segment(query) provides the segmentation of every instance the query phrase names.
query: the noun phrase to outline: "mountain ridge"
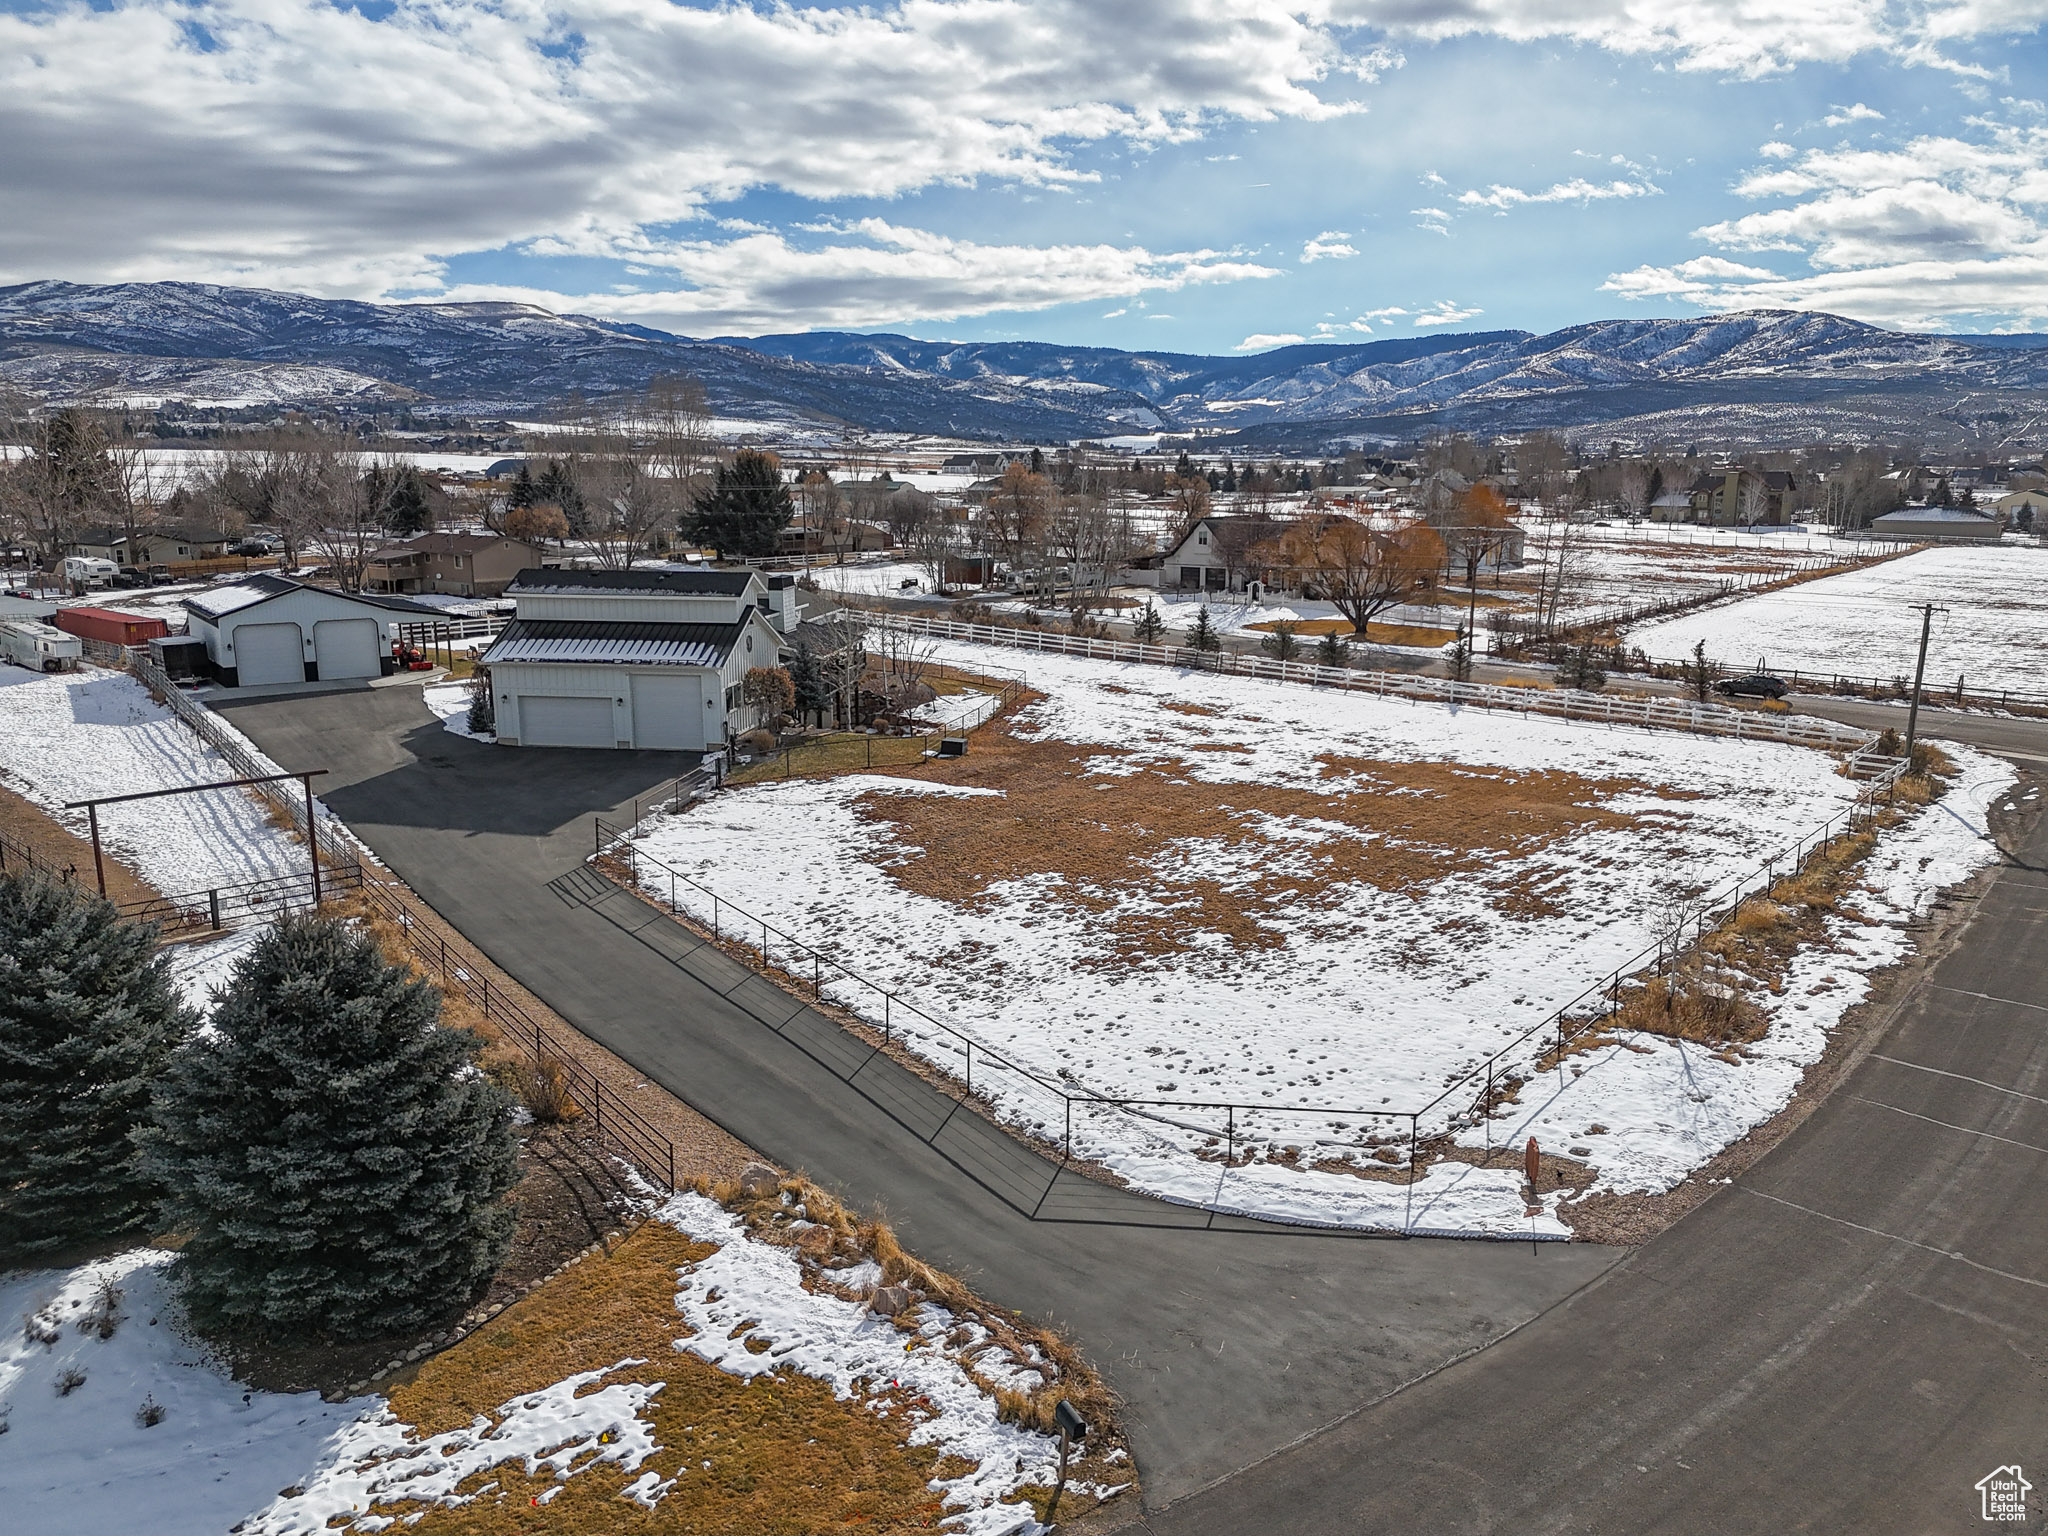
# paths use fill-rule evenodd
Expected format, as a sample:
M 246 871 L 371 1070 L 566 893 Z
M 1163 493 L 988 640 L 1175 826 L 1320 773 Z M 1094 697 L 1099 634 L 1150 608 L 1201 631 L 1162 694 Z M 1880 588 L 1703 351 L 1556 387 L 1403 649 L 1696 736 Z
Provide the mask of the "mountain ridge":
M 930 341 L 890 332 L 815 332 L 699 339 L 626 322 L 508 302 L 384 304 L 188 282 L 84 285 L 47 281 L 0 287 L 0 382 L 53 401 L 182 399 L 224 410 L 311 405 L 477 417 L 543 412 L 570 398 L 623 395 L 662 373 L 702 377 L 721 415 L 793 426 L 1047 441 L 1163 431 L 1213 434 L 1225 441 L 1306 447 L 1414 437 L 1438 425 L 1493 432 L 1547 426 L 1618 431 L 1655 418 L 1663 429 L 1994 435 L 2001 421 L 2031 420 L 2048 402 L 2048 337 L 1944 336 L 1897 332 L 1821 312 L 1760 310 L 1699 317 L 1595 320 L 1547 333 L 1507 330 L 1297 344 L 1232 356 L 1024 342 Z

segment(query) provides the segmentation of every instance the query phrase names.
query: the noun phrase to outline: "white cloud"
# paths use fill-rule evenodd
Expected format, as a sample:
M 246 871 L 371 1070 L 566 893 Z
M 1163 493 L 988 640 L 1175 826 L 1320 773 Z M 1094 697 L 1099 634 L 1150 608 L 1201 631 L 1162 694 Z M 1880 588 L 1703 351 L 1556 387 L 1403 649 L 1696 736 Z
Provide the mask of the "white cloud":
M 1847 107 L 1836 106 L 1823 120 L 1824 126 L 1837 127 L 1860 121 L 1883 121 L 1885 114 L 1860 102 Z
M 1410 311 L 1402 306 L 1390 306 L 1368 311 L 1347 322 L 1321 321 L 1315 327 L 1318 339 L 1328 339 L 1348 332 L 1369 335 L 1373 334 L 1377 326 L 1389 320 L 1409 315 Z
M 1706 255 L 1672 266 L 1646 266 L 1610 276 L 1604 288 L 1632 299 L 1675 297 L 1708 308 L 1778 307 L 1829 310 L 1875 323 L 1917 328 L 1937 328 L 1963 317 L 2039 322 L 2048 310 L 2048 128 L 1979 120 L 1976 139 L 1930 134 L 1894 150 L 1814 150 L 1788 164 L 1754 172 L 1737 186 L 1739 194 L 1778 205 L 1695 230 L 1695 237 L 1730 252 L 1783 251 L 1805 260 L 1807 273 L 1787 275 Z
M 1490 207 L 1503 212 L 1511 207 L 1533 204 L 1576 202 L 1583 204 L 1601 200 L 1625 199 L 1661 195 L 1661 188 L 1647 182 L 1619 180 L 1602 184 L 1575 178 L 1535 192 L 1511 186 L 1496 184 L 1485 191 L 1468 190 L 1460 194 L 1457 200 L 1461 205 L 1471 207 Z
M 646 262 L 675 275 L 677 286 L 630 293 L 584 296 L 505 285 L 463 283 L 447 290 L 449 302 L 514 299 L 555 309 L 634 320 L 698 334 L 745 333 L 794 328 L 861 328 L 1103 300 L 1137 292 L 1276 275 L 1274 270 L 1212 252 L 1153 253 L 1137 247 L 997 245 L 960 241 L 874 219 L 833 228 L 831 241 L 804 247 L 775 232 L 728 241 L 676 241 L 649 252 Z
M 1416 315 L 1412 324 L 1419 329 L 1456 324 L 1483 314 L 1483 310 L 1479 308 L 1462 308 L 1447 300 L 1442 300 L 1429 310 Z
M 1304 265 L 1322 259 L 1355 257 L 1358 253 L 1357 249 L 1348 243 L 1348 237 L 1344 232 L 1326 231 L 1305 242 L 1299 261 Z
M 1257 0 L 902 0 L 867 10 L 655 0 L 401 0 L 382 20 L 325 0 L 110 0 L 104 8 L 0 9 L 0 203 L 0 273 L 109 279 L 168 276 L 259 281 L 364 296 L 439 285 L 445 257 L 517 244 L 552 253 L 639 258 L 645 230 L 694 217 L 756 186 L 823 201 L 993 180 L 1053 188 L 1091 179 L 1070 157 L 1075 146 L 1114 140 L 1142 146 L 1192 139 L 1223 120 L 1323 119 L 1354 110 L 1317 89 L 1346 60 L 1329 27 Z M 1074 57 L 1116 59 L 1114 71 L 1074 70 Z
M 1381 27 L 1389 36 L 1433 41 L 1468 35 L 1488 35 L 1518 42 L 1565 39 L 1622 54 L 1670 58 L 1679 69 L 1753 76 L 1782 72 L 1803 63 L 1841 63 L 1872 53 L 1909 63 L 1983 74 L 1981 67 L 1958 62 L 1942 52 L 1945 45 L 2033 32 L 2048 16 L 2041 0 L 1331 0 L 1332 19 Z
M 1258 333 L 1246 337 L 1234 350 L 1241 351 L 1259 351 L 1302 342 L 1306 339 L 1298 333 Z
M 1789 158 L 1796 153 L 1795 146 L 1785 142 L 1774 140 L 1761 145 L 1758 152 L 1763 157 L 1780 159 Z
M 1418 218 L 1418 227 L 1432 233 L 1448 237 L 1450 230 L 1451 213 L 1444 209 L 1433 207 L 1425 207 L 1411 210 L 1411 214 Z

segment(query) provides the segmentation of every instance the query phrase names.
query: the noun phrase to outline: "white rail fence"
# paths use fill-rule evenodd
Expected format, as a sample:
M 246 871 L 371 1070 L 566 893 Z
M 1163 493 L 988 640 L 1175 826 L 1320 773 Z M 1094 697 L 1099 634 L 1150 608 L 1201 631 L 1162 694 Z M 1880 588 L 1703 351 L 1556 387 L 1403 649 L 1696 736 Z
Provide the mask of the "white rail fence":
M 870 613 L 867 619 L 878 627 L 934 637 L 1108 661 L 1157 665 L 1252 677 L 1268 681 L 1596 723 L 1789 743 L 1829 751 L 1857 751 L 1874 739 L 1868 731 L 1815 717 L 1765 715 L 1708 703 L 1643 696 L 1621 696 L 1562 689 L 1517 688 L 1414 675 L 1279 661 L 1268 657 L 1064 635 L 1045 631 L 963 623 L 908 614 Z

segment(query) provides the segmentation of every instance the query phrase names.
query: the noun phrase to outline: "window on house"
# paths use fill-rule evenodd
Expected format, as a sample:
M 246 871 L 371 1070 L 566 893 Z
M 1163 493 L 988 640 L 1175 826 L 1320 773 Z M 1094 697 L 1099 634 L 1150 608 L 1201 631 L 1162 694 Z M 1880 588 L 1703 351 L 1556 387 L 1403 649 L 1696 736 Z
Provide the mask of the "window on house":
M 740 707 L 741 697 L 741 689 L 737 684 L 725 688 L 725 707 L 728 712 L 736 711 Z
M 1210 543 L 1209 535 L 1206 529 L 1197 532 L 1197 539 L 1198 545 L 1205 547 Z

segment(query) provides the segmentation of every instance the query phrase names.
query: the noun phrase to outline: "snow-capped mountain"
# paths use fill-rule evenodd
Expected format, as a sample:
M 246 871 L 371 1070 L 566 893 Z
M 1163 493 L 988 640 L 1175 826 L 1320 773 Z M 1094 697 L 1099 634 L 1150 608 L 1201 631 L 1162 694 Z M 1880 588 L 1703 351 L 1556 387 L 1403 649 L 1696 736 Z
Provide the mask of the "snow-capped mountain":
M 185 283 L 90 286 L 48 282 L 0 289 L 0 382 L 55 400 L 182 400 L 218 406 L 410 401 L 421 412 L 500 415 L 637 389 L 659 374 L 692 374 L 706 381 L 720 414 L 965 436 L 1058 439 L 1164 429 L 1226 433 L 1256 445 L 1311 448 L 1346 438 L 1410 438 L 1438 424 L 1491 432 L 1539 425 L 1620 430 L 1633 420 L 1663 431 L 1953 436 L 2032 418 L 2048 405 L 2048 338 L 1931 336 L 1896 333 L 1827 314 L 1760 310 L 1700 318 L 1598 321 L 1543 335 L 1510 331 L 1287 347 L 1251 356 L 1221 357 L 1018 342 L 956 343 L 838 332 L 701 341 L 632 324 L 508 303 L 384 305 Z

